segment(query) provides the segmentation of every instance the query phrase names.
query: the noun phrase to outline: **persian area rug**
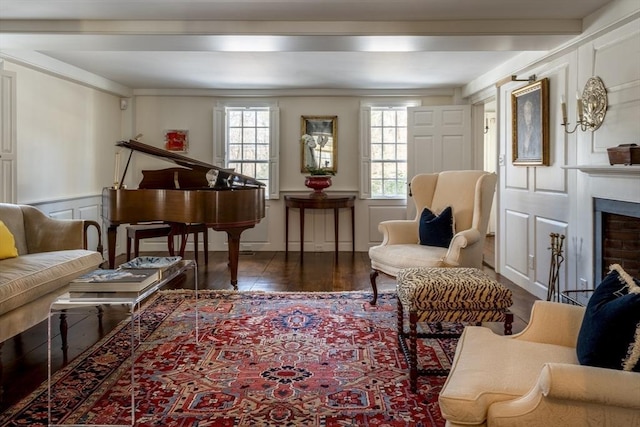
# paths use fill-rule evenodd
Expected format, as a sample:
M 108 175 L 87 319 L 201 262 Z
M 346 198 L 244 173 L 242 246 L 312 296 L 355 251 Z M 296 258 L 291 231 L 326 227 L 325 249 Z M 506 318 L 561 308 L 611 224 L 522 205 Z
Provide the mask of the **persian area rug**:
M 369 305 L 370 294 L 362 292 L 327 293 L 239 293 L 220 291 L 200 291 L 198 300 L 199 344 L 195 342 L 195 296 L 193 291 L 163 291 L 153 298 L 142 308 L 140 324 L 141 342 L 135 352 L 135 425 L 146 426 L 444 426 L 436 399 L 446 377 L 419 377 L 417 394 L 410 392 L 407 366 L 397 343 L 395 294 L 379 294 L 377 307 Z M 53 376 L 52 383 L 52 424 L 131 424 L 131 406 L 130 323 L 126 320 L 106 337 Z M 47 383 L 0 416 L 1 426 L 47 425 Z M 420 367 L 449 368 L 456 344 L 456 339 L 419 340 Z

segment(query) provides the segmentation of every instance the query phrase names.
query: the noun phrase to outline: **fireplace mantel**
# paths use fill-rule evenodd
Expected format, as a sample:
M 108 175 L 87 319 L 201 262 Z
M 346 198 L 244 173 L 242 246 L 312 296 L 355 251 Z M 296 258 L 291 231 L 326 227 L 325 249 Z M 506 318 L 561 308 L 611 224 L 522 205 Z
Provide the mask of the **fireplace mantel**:
M 636 177 L 640 178 L 640 165 L 578 165 L 576 166 L 562 166 L 563 169 L 572 170 L 579 170 L 593 176 L 608 176 L 631 177 Z

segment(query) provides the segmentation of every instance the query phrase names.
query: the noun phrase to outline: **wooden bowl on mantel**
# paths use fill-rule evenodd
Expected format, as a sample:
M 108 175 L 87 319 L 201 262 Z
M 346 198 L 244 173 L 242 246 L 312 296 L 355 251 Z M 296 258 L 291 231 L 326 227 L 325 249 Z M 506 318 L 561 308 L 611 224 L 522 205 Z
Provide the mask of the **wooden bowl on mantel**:
M 640 146 L 634 143 L 629 144 L 622 144 L 616 147 L 611 147 L 607 149 L 610 165 L 619 164 L 629 165 L 640 164 Z

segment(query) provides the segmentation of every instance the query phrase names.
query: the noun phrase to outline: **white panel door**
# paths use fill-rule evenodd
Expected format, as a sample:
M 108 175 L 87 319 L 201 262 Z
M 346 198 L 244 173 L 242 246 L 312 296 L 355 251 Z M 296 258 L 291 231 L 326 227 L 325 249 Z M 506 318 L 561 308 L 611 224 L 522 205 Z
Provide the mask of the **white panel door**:
M 16 158 L 17 154 L 16 137 L 16 73 L 5 71 L 0 71 L 0 202 L 9 203 L 16 203 L 17 199 L 16 189 L 17 187 L 17 163 Z
M 471 108 L 468 104 L 447 106 L 412 107 L 408 109 L 408 174 L 409 180 L 418 173 L 433 173 L 448 170 L 466 170 L 472 168 L 473 150 L 471 131 Z M 412 203 L 408 203 L 407 210 L 407 218 L 415 218 L 415 209 Z

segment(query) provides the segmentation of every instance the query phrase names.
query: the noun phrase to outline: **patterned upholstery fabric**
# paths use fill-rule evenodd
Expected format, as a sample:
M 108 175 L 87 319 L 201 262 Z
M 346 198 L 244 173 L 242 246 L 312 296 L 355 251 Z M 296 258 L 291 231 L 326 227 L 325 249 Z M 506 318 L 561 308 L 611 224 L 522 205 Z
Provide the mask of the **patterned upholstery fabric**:
M 412 392 L 417 392 L 417 378 L 419 374 L 436 375 L 448 374 L 447 370 L 418 369 L 417 346 L 417 337 L 426 338 L 439 337 L 440 333 L 417 333 L 417 322 L 435 323 L 440 322 L 504 322 L 506 336 L 512 333 L 513 314 L 507 309 L 512 305 L 512 292 L 476 268 L 435 268 L 416 267 L 399 270 L 397 277 L 398 310 L 397 314 L 399 343 L 409 367 L 409 381 Z M 409 316 L 409 331 L 405 332 L 405 310 Z M 405 338 L 409 342 L 408 347 Z
M 503 321 L 505 312 L 512 304 L 512 296 L 511 291 L 476 268 L 408 268 L 400 271 L 397 277 L 397 293 L 399 299 L 406 310 L 418 312 L 418 322 L 452 321 L 450 322 L 479 321 Z

